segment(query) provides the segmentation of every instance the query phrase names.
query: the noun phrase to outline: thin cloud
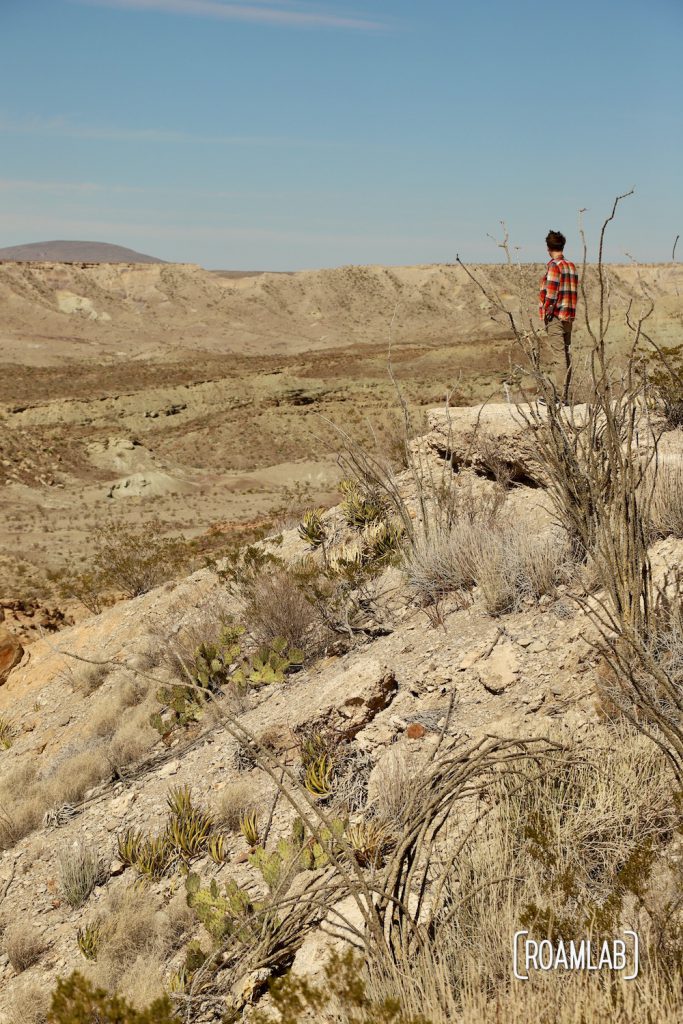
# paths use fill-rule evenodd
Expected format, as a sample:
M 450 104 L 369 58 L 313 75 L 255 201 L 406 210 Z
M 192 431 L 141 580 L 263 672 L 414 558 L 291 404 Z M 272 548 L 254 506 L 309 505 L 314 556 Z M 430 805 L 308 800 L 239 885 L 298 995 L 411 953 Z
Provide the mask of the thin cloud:
M 151 187 L 88 182 L 58 181 L 27 179 L 0 179 L 0 196 L 4 193 L 61 195 L 65 194 L 86 195 L 166 195 L 213 199 L 281 198 L 281 192 L 271 192 L 236 190 L 231 191 L 190 188 L 182 186 L 158 186 Z
M 208 241 L 251 243 L 255 242 L 292 244 L 298 243 L 371 245 L 452 246 L 452 240 L 441 237 L 403 234 L 380 234 L 375 232 L 286 229 L 272 229 L 255 225 L 239 227 L 216 224 L 182 224 L 101 219 L 70 218 L 34 213 L 25 216 L 17 213 L 9 213 L 3 216 L 3 227 L 6 235 L 16 233 L 17 237 L 35 235 L 65 238 L 100 238 L 109 240 L 128 239 L 127 244 L 143 249 L 155 240 L 176 240 L 188 243 Z
M 110 186 L 87 182 L 66 182 L 44 181 L 25 179 L 0 179 L 0 192 L 19 192 L 61 194 L 67 193 L 86 194 L 109 192 L 128 194 L 148 191 L 141 188 L 132 186 Z
M 252 145 L 282 145 L 292 141 L 295 145 L 300 144 L 291 140 L 269 137 L 213 135 L 200 135 L 179 131 L 171 131 L 155 129 L 121 129 L 109 127 L 98 127 L 74 124 L 63 118 L 58 117 L 46 120 L 34 118 L 24 121 L 16 121 L 0 118 L 0 133 L 6 134 L 37 135 L 100 141 L 166 143 L 175 144 L 197 144 L 247 146 Z
M 241 3 L 222 2 L 218 0 L 71 0 L 84 5 L 139 11 L 155 12 L 217 19 L 306 28 L 325 28 L 367 31 L 376 31 L 385 27 L 382 23 L 362 17 L 345 15 L 332 11 L 326 11 L 292 3 L 291 0 L 251 0 Z

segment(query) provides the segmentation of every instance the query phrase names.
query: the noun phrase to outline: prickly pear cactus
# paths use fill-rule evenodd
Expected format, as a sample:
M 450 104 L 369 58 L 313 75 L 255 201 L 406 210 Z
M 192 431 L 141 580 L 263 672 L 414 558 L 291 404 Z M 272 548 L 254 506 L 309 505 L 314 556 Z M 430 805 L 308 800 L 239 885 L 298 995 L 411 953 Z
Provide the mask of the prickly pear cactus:
M 234 673 L 233 678 L 238 684 L 255 687 L 284 681 L 286 673 L 293 668 L 300 667 L 304 661 L 304 652 L 294 648 L 288 649 L 285 641 L 281 639 L 276 639 L 267 647 L 261 649 L 256 655 L 245 661 L 241 668 Z
M 202 888 L 199 876 L 190 872 L 185 881 L 187 902 L 214 940 L 219 942 L 227 936 L 235 934 L 241 937 L 250 933 L 250 919 L 254 919 L 255 914 L 262 909 L 263 904 L 252 900 L 248 893 L 231 880 L 225 884 L 225 891 L 222 895 L 214 878 L 208 888 Z M 258 931 L 258 918 L 254 922 L 254 928 Z
M 279 840 L 273 852 L 267 852 L 263 847 L 259 847 L 248 855 L 249 863 L 260 871 L 263 878 L 271 892 L 281 889 L 284 884 L 291 881 L 295 874 L 306 868 L 302 854 L 302 844 L 294 837 L 290 840 L 283 838 Z
M 194 680 L 198 685 L 212 692 L 216 692 L 229 682 L 232 672 L 232 668 L 241 656 L 241 650 L 240 639 L 244 632 L 242 627 L 231 625 L 224 627 L 218 639 L 212 643 L 202 643 L 196 650 L 194 656 L 194 668 L 193 672 Z

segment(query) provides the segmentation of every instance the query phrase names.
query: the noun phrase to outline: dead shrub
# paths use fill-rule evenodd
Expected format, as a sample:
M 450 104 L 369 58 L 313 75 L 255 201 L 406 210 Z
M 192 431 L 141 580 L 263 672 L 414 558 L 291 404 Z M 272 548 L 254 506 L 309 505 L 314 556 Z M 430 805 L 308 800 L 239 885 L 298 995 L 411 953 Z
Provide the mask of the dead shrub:
M 319 648 L 320 640 L 320 625 L 314 604 L 308 599 L 303 589 L 296 584 L 290 572 L 282 568 L 273 568 L 265 575 L 257 577 L 245 588 L 243 617 L 258 644 L 268 645 L 278 638 L 286 639 L 288 647 L 301 649 L 308 653 Z
M 638 907 L 641 936 L 657 934 L 658 921 L 665 921 L 670 934 L 683 923 L 681 904 L 668 903 L 664 913 L 651 902 L 647 883 L 657 858 L 666 849 L 678 820 L 670 799 L 671 773 L 664 754 L 629 726 L 608 734 L 594 732 L 565 742 L 565 747 L 539 760 L 529 759 L 495 778 L 485 797 L 485 810 L 475 828 L 468 823 L 452 835 L 451 847 L 467 836 L 441 891 L 431 940 L 374 991 L 397 998 L 404 1014 L 424 1013 L 441 1024 L 455 1019 L 478 1020 L 527 1021 L 522 1006 L 526 998 L 538 1009 L 532 983 L 520 1007 L 508 987 L 511 937 L 519 928 L 528 927 L 534 938 L 561 936 L 566 940 L 616 934 Z M 669 1003 L 679 968 L 675 957 L 657 962 L 664 1006 Z M 581 996 L 589 1021 L 591 1001 L 606 1009 L 607 1001 L 596 991 Z M 496 1006 L 498 1014 L 477 1018 L 473 1007 Z M 579 1017 L 568 1015 L 538 1018 L 571 1022 Z M 559 989 L 573 984 L 571 979 L 558 977 Z M 508 997 L 519 1016 L 505 1013 Z M 449 843 L 442 839 L 441 856 L 448 858 Z M 606 1024 L 611 1018 L 606 1015 L 595 1018 Z
M 20 973 L 37 963 L 46 948 L 46 944 L 34 924 L 24 921 L 18 921 L 11 925 L 5 930 L 3 938 L 3 948 L 13 968 Z
M 464 469 L 449 471 L 434 489 L 434 522 L 451 527 L 461 522 L 490 527 L 498 522 L 503 512 L 508 492 L 509 479 L 501 469 L 494 474 L 495 482 L 480 477 L 473 471 Z M 492 464 L 498 465 L 492 453 L 489 457 Z M 480 437 L 477 442 L 480 447 L 485 443 Z

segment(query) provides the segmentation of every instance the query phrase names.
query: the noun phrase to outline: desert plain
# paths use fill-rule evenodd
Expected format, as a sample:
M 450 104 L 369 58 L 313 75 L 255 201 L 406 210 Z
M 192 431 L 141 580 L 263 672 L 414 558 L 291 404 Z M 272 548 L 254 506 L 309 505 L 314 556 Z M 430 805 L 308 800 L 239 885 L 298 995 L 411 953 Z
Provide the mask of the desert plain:
M 403 393 L 417 433 L 429 407 L 501 400 L 515 364 L 522 361 L 511 332 L 497 319 L 485 294 L 458 264 L 405 267 L 355 266 L 290 273 L 210 271 L 190 264 L 13 261 L 0 262 L 0 598 L 56 600 L 51 574 L 85 570 L 96 530 L 113 521 L 134 525 L 154 517 L 173 535 L 189 539 L 299 513 L 304 506 L 331 505 L 340 475 L 334 451 L 339 427 L 365 444 L 394 453 L 400 450 L 404 416 L 396 386 Z M 657 300 L 651 324 L 661 342 L 669 343 L 680 327 L 683 268 L 674 265 L 611 266 L 614 347 L 626 347 L 631 339 L 622 315 L 634 293 Z M 526 303 L 532 315 L 540 266 L 491 266 L 468 267 L 487 289 L 494 289 L 517 309 Z M 574 342 L 579 354 L 587 336 L 579 308 Z M 590 299 L 595 293 L 595 271 L 589 267 L 587 285 Z

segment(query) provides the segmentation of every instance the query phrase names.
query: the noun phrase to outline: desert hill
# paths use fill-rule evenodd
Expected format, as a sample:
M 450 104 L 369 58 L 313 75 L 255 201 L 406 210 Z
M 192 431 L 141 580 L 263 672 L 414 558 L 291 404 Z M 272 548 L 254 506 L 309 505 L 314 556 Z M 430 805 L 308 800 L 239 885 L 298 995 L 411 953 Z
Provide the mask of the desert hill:
M 0 262 L 7 260 L 23 262 L 39 261 L 77 263 L 164 263 L 164 261 L 151 256 L 139 253 L 129 248 L 102 242 L 67 240 L 53 240 L 0 248 Z
M 0 265 L 0 300 L 4 312 L 0 338 L 1 361 L 55 366 L 67 359 L 80 361 L 86 346 L 90 356 L 113 362 L 120 356 L 168 360 L 194 352 L 282 355 L 354 345 L 395 343 L 437 346 L 455 342 L 471 350 L 506 335 L 491 323 L 488 300 L 459 265 L 404 267 L 353 266 L 288 274 L 263 273 L 240 277 L 221 275 L 190 264 L 101 263 L 83 267 L 49 262 L 7 263 Z M 666 333 L 680 322 L 679 294 L 683 285 L 681 265 L 656 265 L 646 267 L 616 266 L 610 269 L 614 306 L 626 308 L 639 274 L 657 304 L 655 321 Z M 471 268 L 508 300 L 519 305 L 520 275 L 516 268 L 484 266 Z M 521 268 L 521 282 L 535 316 L 535 291 L 541 267 L 530 265 Z M 595 273 L 590 269 L 587 284 L 591 297 L 595 289 Z

